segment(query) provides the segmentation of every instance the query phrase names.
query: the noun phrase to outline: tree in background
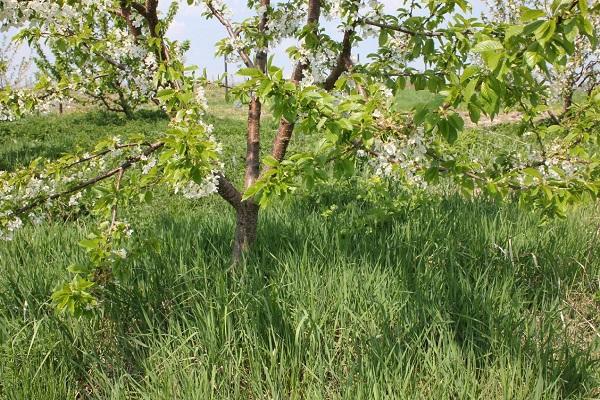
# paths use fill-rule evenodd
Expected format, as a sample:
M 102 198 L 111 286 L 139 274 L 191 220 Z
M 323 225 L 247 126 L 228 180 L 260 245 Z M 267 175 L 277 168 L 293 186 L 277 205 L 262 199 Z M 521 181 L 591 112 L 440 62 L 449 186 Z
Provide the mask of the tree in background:
M 156 57 L 153 52 L 149 52 L 140 38 L 144 31 L 144 16 L 132 8 L 142 5 L 135 2 L 122 1 L 116 4 L 113 11 L 105 13 L 80 15 L 87 19 L 84 26 L 70 25 L 65 21 L 74 15 L 56 16 L 60 23 L 55 25 L 48 17 L 48 23 L 42 27 L 34 25 L 22 30 L 16 38 L 28 42 L 35 52 L 34 61 L 47 89 L 59 93 L 61 97 L 79 104 L 97 104 L 109 111 L 120 112 L 131 118 L 135 109 L 151 101 L 156 93 L 156 87 L 153 83 L 157 65 Z M 160 20 L 162 30 L 167 30 L 177 12 L 178 3 L 174 2 L 166 16 Z M 80 14 L 80 8 L 75 4 L 57 2 L 54 7 L 69 7 L 70 12 Z M 173 54 L 187 51 L 187 43 L 182 43 L 180 47 L 169 49 Z M 72 45 L 75 37 L 82 41 L 87 41 L 91 46 Z M 60 33 L 53 29 L 61 25 Z M 99 11 L 105 2 L 99 2 Z M 49 5 L 51 11 L 53 6 Z
M 176 3 L 165 20 L 158 17 L 158 0 L 60 2 L 1 0 L 0 21 L 22 29 L 17 38 L 34 42 L 42 40 L 51 47 L 76 54 L 92 76 L 109 70 L 147 86 L 149 96 L 172 118 L 168 130 L 152 141 L 144 137 L 114 138 L 100 142 L 92 152 L 69 155 L 53 161 L 36 160 L 27 168 L 0 174 L 0 233 L 8 240 L 25 221 L 38 222 L 58 207 L 87 203 L 100 223 L 81 244 L 89 252 L 89 263 L 68 268 L 74 279 L 58 288 L 53 297 L 58 307 L 78 315 L 93 307 L 105 281 L 124 266 L 126 253 L 124 246 L 132 231 L 128 223 L 119 219 L 119 207 L 152 199 L 151 190 L 162 185 L 192 200 L 216 193 L 230 204 L 237 217 L 232 251 L 234 263 L 241 261 L 256 239 L 259 210 L 277 198 L 351 176 L 361 182 L 374 199 L 373 207 L 393 205 L 389 189 L 400 187 L 404 196 L 418 196 L 428 185 L 452 178 L 466 195 L 513 198 L 548 215 L 565 215 L 567 205 L 596 197 L 600 188 L 597 146 L 600 94 L 593 91 L 585 102 L 572 108 L 562 120 L 549 123 L 539 118 L 548 112 L 548 91 L 553 70 L 565 67 L 574 54 L 574 39 L 581 34 L 593 40 L 594 31 L 589 19 L 599 11 L 582 0 L 555 1 L 549 12 L 525 8 L 517 22 L 487 24 L 464 16 L 470 5 L 462 0 L 407 2 L 391 13 L 377 0 L 295 0 L 273 3 L 269 0 L 249 1 L 254 16 L 239 22 L 224 2 L 216 0 L 187 1 L 202 4 L 204 16 L 219 20 L 227 37 L 217 44 L 218 53 L 238 57 L 244 65 L 237 73 L 248 79 L 232 93 L 248 106 L 244 171 L 240 185 L 226 177 L 219 142 L 204 119 L 207 106 L 202 85 L 206 82 L 182 62 L 182 45 L 165 37 L 166 29 L 176 10 Z M 523 113 L 519 131 L 536 139 L 520 151 L 486 163 L 471 158 L 459 135 L 464 128 L 462 108 L 475 123 L 483 114 L 492 118 L 503 110 L 518 107 Z M 4 108 L 19 116 L 36 107 L 49 94 L 81 90 L 90 81 L 76 73 L 63 75 L 57 86 L 43 76 L 34 90 L 25 92 L 2 91 L 0 101 Z M 409 113 L 400 112 L 394 104 L 407 83 L 440 95 Z M 273 48 L 288 39 L 297 43 L 287 51 L 295 66 L 289 78 L 269 58 Z M 261 116 L 267 106 L 279 125 L 268 152 L 261 152 Z M 378 38 L 378 50 L 362 63 L 353 62 L 352 49 L 369 37 Z M 97 33 L 99 23 L 118 29 L 122 45 L 118 48 Z M 292 152 L 288 146 L 295 135 L 311 138 L 313 146 Z M 411 67 L 416 61 L 424 65 L 422 71 Z M 482 62 L 472 61 L 475 54 Z

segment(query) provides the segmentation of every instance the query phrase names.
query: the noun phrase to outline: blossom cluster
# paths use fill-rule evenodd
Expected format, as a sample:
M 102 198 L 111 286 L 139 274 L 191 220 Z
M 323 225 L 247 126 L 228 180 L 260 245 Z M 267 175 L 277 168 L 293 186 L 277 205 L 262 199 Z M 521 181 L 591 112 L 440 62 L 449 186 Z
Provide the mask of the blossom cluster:
M 208 196 L 217 192 L 219 183 L 219 171 L 213 170 L 199 183 L 194 182 L 196 181 L 191 180 L 185 185 L 181 187 L 177 186 L 175 189 L 175 193 L 181 192 L 184 198 L 193 199 L 197 199 Z
M 427 166 L 427 160 L 426 158 L 427 148 L 430 144 L 430 140 L 425 137 L 423 128 L 417 128 L 413 135 L 402 137 L 390 137 L 383 139 L 375 139 L 369 151 L 359 151 L 358 156 L 367 157 L 369 167 L 373 171 L 374 175 L 384 178 L 391 178 L 402 179 L 406 184 L 417 187 L 425 187 L 426 183 L 423 178 L 422 173 Z

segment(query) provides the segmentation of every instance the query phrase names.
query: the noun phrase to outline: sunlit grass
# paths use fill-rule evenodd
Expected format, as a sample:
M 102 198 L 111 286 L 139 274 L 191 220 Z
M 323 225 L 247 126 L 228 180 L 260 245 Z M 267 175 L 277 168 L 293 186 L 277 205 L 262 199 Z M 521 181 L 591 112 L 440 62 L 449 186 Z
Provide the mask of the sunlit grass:
M 12 243 L 0 243 L 0 398 L 7 399 L 376 399 L 590 399 L 599 397 L 600 259 L 597 210 L 590 206 L 572 211 L 570 219 L 542 224 L 539 216 L 510 205 L 500 205 L 482 200 L 430 199 L 378 225 L 365 226 L 363 205 L 332 189 L 319 206 L 306 196 L 280 203 L 262 213 L 257 247 L 244 264 L 231 268 L 229 257 L 234 220 L 231 211 L 216 197 L 193 203 L 160 190 L 153 206 L 124 210 L 136 230 L 129 261 L 104 300 L 103 313 L 92 319 L 77 320 L 55 314 L 48 301 L 52 288 L 67 276 L 66 267 L 85 258 L 77 243 L 93 221 L 56 222 L 22 230 Z M 5 168 L 12 168 L 39 154 L 50 157 L 97 140 L 97 136 L 142 130 L 150 135 L 168 122 L 156 115 L 140 115 L 137 121 L 128 122 L 94 113 L 42 118 L 1 126 L 3 146 L 0 153 Z M 236 150 L 243 141 L 244 118 L 233 114 L 212 112 L 215 134 L 223 140 L 231 177 L 239 180 L 242 161 Z M 267 120 L 263 125 L 264 137 L 271 139 L 275 125 Z M 334 203 L 339 209 L 325 219 L 321 211 Z M 39 134 L 39 148 L 28 148 L 27 142 Z M 308 137 L 293 144 L 301 147 Z

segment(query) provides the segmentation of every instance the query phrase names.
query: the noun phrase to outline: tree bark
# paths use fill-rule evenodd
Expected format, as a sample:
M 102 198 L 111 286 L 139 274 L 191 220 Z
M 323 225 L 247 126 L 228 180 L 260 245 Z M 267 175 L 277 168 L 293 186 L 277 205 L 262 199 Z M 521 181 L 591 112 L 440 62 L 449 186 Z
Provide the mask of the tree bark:
M 260 134 L 262 107 L 261 101 L 256 95 L 252 95 L 248 109 L 247 132 L 247 139 L 246 160 L 244 182 L 244 191 L 253 185 L 259 177 L 260 173 Z M 252 246 L 256 241 L 259 210 L 259 206 L 251 199 L 239 201 L 239 205 L 236 208 L 236 226 L 232 256 L 234 263 L 239 263 L 242 259 L 244 255 Z M 264 73 L 266 71 L 267 57 L 266 51 L 262 50 L 258 50 L 255 57 L 254 64 L 260 70 Z M 261 17 L 259 27 L 259 31 L 264 32 L 267 25 L 267 13 L 265 12 Z M 270 4 L 270 0 L 261 0 L 261 5 L 268 7 Z M 268 46 L 265 42 L 265 48 Z
M 274 140 L 271 154 L 276 160 L 281 161 L 284 159 L 293 133 L 295 121 L 288 121 L 284 118 L 281 118 L 277 133 Z M 319 0 L 309 0 L 308 5 L 306 27 L 311 29 L 316 32 L 318 28 L 321 11 L 321 5 Z M 306 63 L 298 62 L 295 67 L 290 78 L 290 81 L 297 85 L 302 80 L 304 71 L 309 67 Z
M 250 249 L 256 240 L 259 210 L 259 206 L 251 199 L 239 201 L 239 203 L 236 208 L 236 228 L 235 232 L 232 257 L 234 265 L 241 262 L 245 253 Z M 248 114 L 247 139 L 246 165 L 244 181 L 244 189 L 247 189 L 257 181 L 260 171 L 260 128 L 261 104 L 257 97 L 253 97 L 250 102 Z
M 573 90 L 570 89 L 569 88 L 563 96 L 563 113 L 566 113 L 571 108 L 573 101 Z
M 256 241 L 259 210 L 259 206 L 252 201 L 243 201 L 236 210 L 236 225 L 233 248 L 233 252 L 232 256 L 234 265 L 241 262 L 244 256 Z

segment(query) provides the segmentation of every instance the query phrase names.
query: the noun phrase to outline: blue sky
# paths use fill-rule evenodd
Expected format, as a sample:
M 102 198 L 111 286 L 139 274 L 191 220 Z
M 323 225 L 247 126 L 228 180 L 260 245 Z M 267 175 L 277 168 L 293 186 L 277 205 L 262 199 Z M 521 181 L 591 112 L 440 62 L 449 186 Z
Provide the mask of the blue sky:
M 201 9 L 197 7 L 189 7 L 184 1 L 176 18 L 168 33 L 169 38 L 181 40 L 190 39 L 191 48 L 186 58 L 188 64 L 197 65 L 201 68 L 206 68 L 209 78 L 215 78 L 224 72 L 223 59 L 214 56 L 214 44 L 227 35 L 221 24 L 213 20 L 207 20 L 201 16 Z M 240 20 L 251 15 L 246 6 L 246 0 L 225 0 L 232 10 L 235 19 Z M 289 70 L 285 49 L 291 45 L 289 44 L 281 46 L 274 51 L 275 57 L 275 64 Z M 363 57 L 375 49 L 375 40 L 364 41 L 355 51 Z M 484 10 L 483 0 L 474 0 L 473 5 L 473 14 L 479 16 Z M 404 3 L 404 0 L 383 0 L 390 12 Z M 164 1 L 162 6 L 163 10 L 167 10 L 169 2 Z M 230 66 L 230 73 L 236 67 Z

